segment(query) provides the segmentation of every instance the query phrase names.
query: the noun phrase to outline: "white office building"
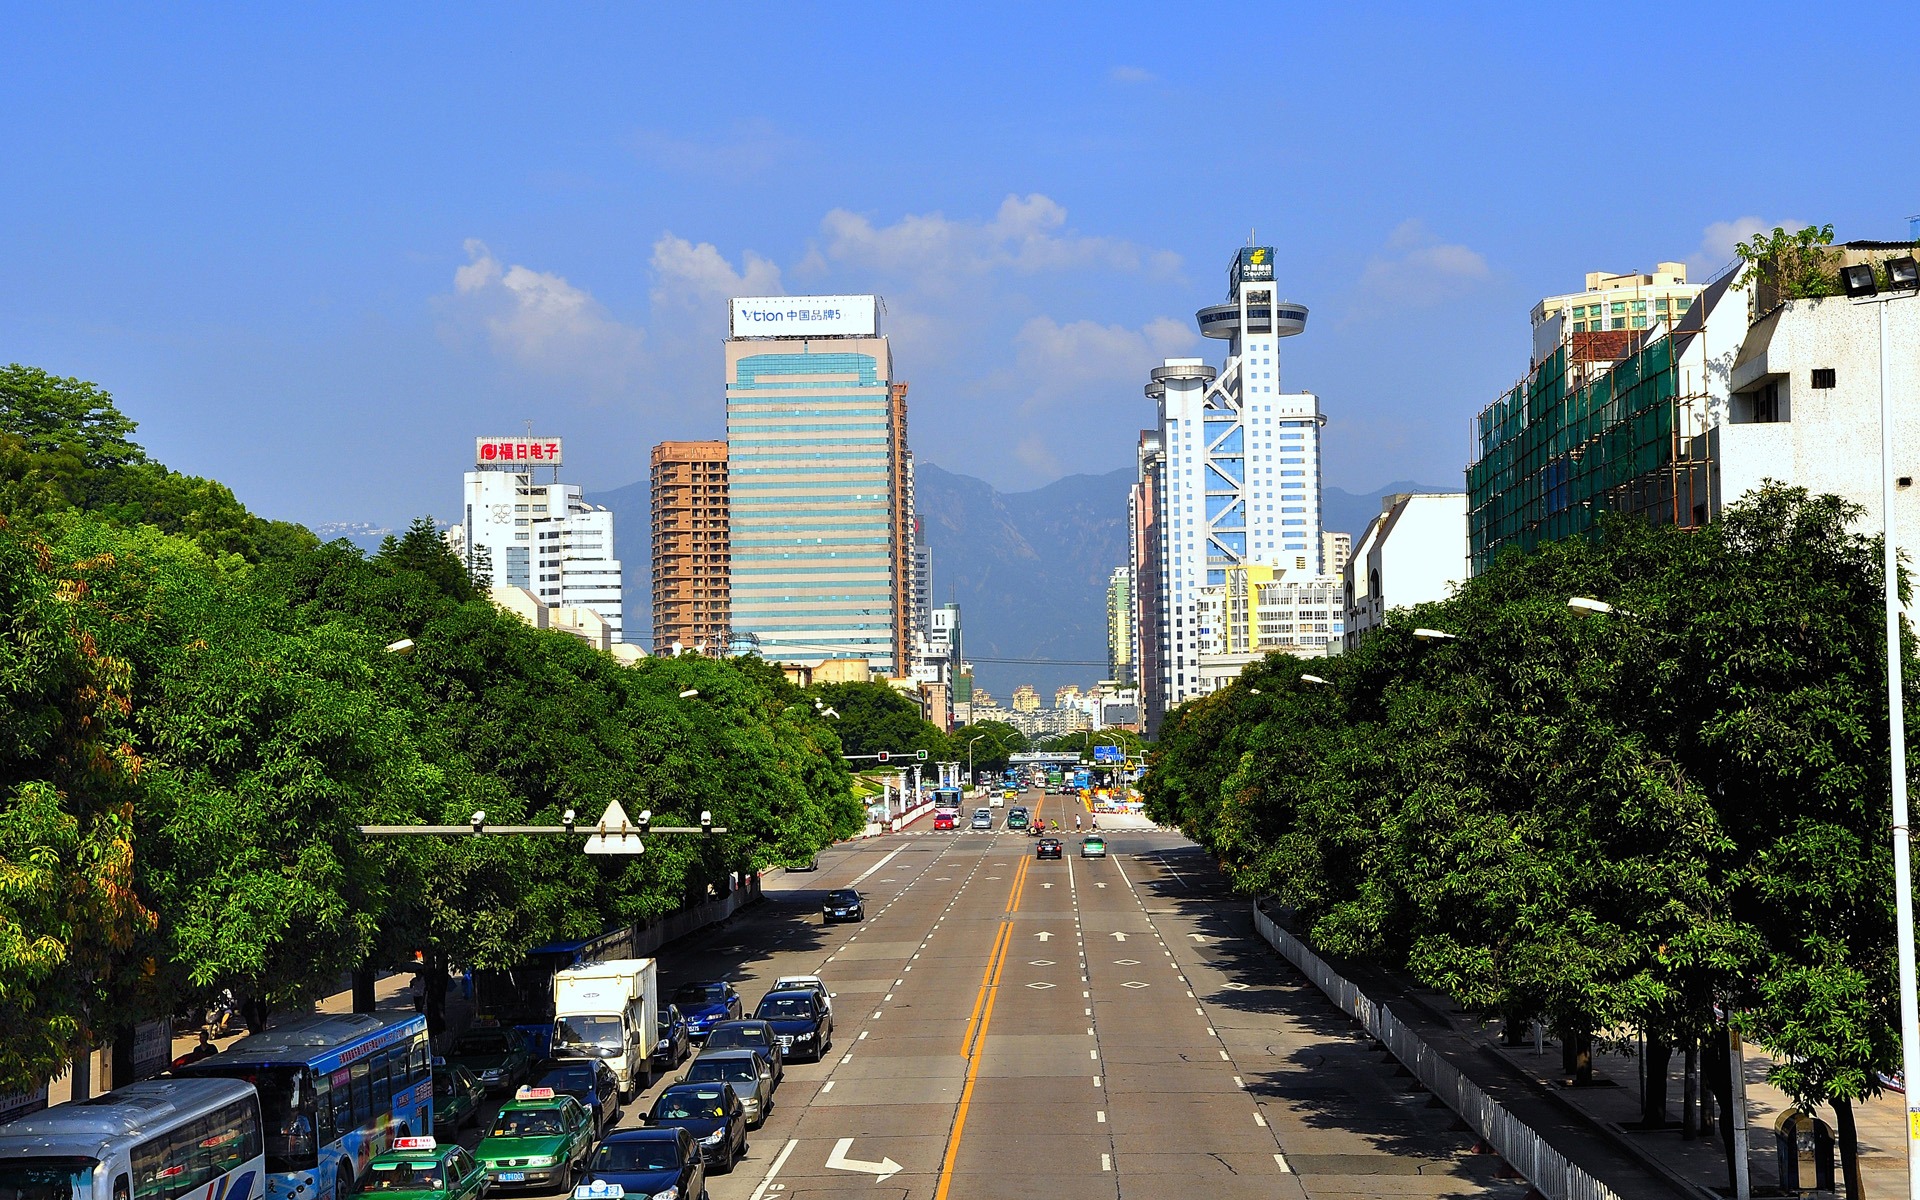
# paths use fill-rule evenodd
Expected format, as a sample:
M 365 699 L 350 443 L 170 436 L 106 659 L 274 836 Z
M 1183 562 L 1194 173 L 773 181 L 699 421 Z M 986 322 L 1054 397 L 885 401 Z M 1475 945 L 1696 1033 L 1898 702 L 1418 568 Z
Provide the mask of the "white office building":
M 561 440 L 511 437 L 478 439 L 475 470 L 465 473 L 462 521 L 447 538 L 463 555 L 470 572 L 497 586 L 523 588 L 546 607 L 589 609 L 607 623 L 613 643 L 623 641 L 622 564 L 615 554 L 614 513 L 585 501 L 580 486 L 559 482 Z
M 1229 568 L 1260 564 L 1310 578 L 1324 575 L 1321 521 L 1320 434 L 1324 422 L 1316 395 L 1281 391 L 1278 341 L 1303 331 L 1308 309 L 1277 297 L 1270 246 L 1240 249 L 1230 267 L 1228 300 L 1199 310 L 1197 319 L 1202 335 L 1228 341 L 1226 360 L 1217 371 L 1199 359 L 1171 359 L 1153 371 L 1145 393 L 1159 403 L 1163 482 L 1159 528 L 1159 694 L 1168 708 L 1204 693 L 1200 658 L 1215 632 L 1201 620 L 1199 589 L 1225 583 Z

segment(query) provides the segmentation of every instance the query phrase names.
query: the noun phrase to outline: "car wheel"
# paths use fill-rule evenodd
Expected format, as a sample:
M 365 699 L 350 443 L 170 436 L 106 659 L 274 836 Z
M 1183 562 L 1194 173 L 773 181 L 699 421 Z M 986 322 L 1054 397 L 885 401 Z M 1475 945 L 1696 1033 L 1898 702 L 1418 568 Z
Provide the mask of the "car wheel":
M 733 1171 L 739 1156 L 739 1148 L 729 1141 L 727 1151 L 721 1164 L 720 1173 L 730 1175 Z
M 337 1169 L 335 1189 L 335 1200 L 346 1200 L 353 1195 L 354 1187 L 354 1179 L 350 1170 L 343 1164 Z
M 570 1158 L 563 1167 L 558 1192 L 564 1196 L 571 1196 L 574 1187 L 575 1165 Z

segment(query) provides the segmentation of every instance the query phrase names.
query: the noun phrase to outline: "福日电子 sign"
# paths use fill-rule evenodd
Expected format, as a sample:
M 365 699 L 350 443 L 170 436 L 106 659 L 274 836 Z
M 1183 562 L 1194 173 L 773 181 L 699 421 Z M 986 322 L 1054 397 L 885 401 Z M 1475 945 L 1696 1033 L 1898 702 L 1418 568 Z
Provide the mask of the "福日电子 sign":
M 476 438 L 476 464 L 482 466 L 515 464 L 562 465 L 562 441 L 556 438 L 510 437 Z
M 731 299 L 731 334 L 735 337 L 872 336 L 878 335 L 877 300 L 873 295 L 851 296 L 736 297 Z

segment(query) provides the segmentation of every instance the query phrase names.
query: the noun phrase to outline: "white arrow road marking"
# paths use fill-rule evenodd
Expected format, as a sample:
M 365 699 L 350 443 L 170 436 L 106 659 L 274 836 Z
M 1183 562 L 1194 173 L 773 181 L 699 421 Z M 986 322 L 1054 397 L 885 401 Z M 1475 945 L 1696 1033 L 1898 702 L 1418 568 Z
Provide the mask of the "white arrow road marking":
M 1192 933 L 1187 935 L 1198 943 L 1206 943 L 1209 939 L 1204 935 L 1196 933 Z
M 1115 930 L 1117 931 L 1113 931 L 1112 936 L 1116 941 L 1123 942 L 1127 940 L 1125 932 Z
M 847 1158 L 846 1153 L 853 1144 L 854 1138 L 842 1138 L 837 1141 L 834 1149 L 827 1159 L 825 1165 L 828 1169 L 833 1169 L 872 1174 L 876 1176 L 876 1182 L 881 1182 L 899 1172 L 903 1167 L 889 1157 L 885 1157 L 878 1163 Z
M 1097 888 L 1104 889 L 1108 886 L 1105 882 L 1096 882 L 1095 885 Z
M 1053 935 L 1048 931 L 1038 931 L 1035 935 L 1040 941 L 1044 943 L 1050 940 Z
M 1042 884 L 1043 889 L 1050 890 L 1053 885 L 1051 882 L 1046 882 Z

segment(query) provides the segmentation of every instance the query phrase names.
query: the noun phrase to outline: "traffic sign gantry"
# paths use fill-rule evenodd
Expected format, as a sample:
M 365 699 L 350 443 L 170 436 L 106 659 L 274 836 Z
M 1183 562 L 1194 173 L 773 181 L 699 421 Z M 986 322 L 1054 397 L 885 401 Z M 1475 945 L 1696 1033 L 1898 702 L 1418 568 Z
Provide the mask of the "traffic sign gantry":
M 595 833 L 587 839 L 583 851 L 588 854 L 617 855 L 637 855 L 643 853 L 644 847 L 640 833 L 650 826 L 651 810 L 643 810 L 637 823 L 630 821 L 622 805 L 615 799 L 610 803 L 597 824 Z

